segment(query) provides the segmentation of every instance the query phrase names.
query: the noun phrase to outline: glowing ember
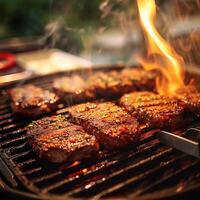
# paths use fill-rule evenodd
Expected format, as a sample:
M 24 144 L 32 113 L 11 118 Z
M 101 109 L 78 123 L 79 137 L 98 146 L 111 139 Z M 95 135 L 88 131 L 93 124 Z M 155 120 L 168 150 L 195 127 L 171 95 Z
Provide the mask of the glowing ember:
M 155 27 L 154 23 L 154 19 L 156 15 L 156 7 L 155 0 L 137 0 L 141 24 L 145 34 L 147 40 L 148 58 L 153 58 L 153 61 L 145 60 L 140 58 L 139 61 L 143 66 L 146 70 L 155 69 L 159 69 L 162 73 L 162 77 L 157 78 L 157 89 L 160 94 L 170 95 L 175 93 L 176 90 L 184 87 L 184 63 L 182 59 L 173 49 L 167 42 L 158 32 Z

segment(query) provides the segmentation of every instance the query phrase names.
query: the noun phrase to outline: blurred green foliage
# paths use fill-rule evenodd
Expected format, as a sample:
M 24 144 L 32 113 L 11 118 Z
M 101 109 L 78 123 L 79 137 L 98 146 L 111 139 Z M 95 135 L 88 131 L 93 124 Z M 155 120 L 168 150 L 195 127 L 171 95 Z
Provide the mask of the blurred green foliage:
M 0 0 L 0 6 L 1 10 L 0 15 L 0 39 L 7 39 L 13 37 L 25 37 L 41 35 L 44 36 L 51 36 L 51 40 L 50 45 L 65 50 L 75 53 L 81 50 L 83 46 L 82 43 L 82 36 L 91 29 L 94 29 L 98 25 L 99 17 L 100 17 L 99 4 L 102 2 L 98 0 L 87 1 L 89 0 Z M 82 32 L 79 30 L 84 30 Z
M 42 1 L 36 1 L 14 0 L 1 0 L 0 2 L 0 6 L 1 10 L 0 15 L 1 20 L 0 21 L 0 37 L 3 38 L 7 38 L 17 36 L 25 36 L 36 35 L 41 34 L 42 31 L 45 23 L 47 23 L 48 19 L 48 7 L 49 1 L 46 0 Z
M 132 0 L 59 0 L 0 0 L 0 6 L 1 10 L 0 15 L 0 39 L 5 39 L 13 37 L 25 37 L 41 35 L 46 37 L 50 37 L 50 45 L 73 53 L 80 52 L 83 48 L 83 41 L 87 44 L 85 37 L 90 38 L 98 32 L 98 30 L 106 30 L 115 27 L 119 28 L 124 25 L 119 24 L 124 21 L 132 21 L 131 17 L 135 6 Z
M 0 38 L 7 38 L 17 36 L 28 36 L 39 35 L 44 33 L 44 29 L 47 24 L 54 20 L 58 17 L 62 16 L 68 26 L 77 28 L 84 27 L 88 25 L 94 26 L 99 16 L 99 9 L 98 9 L 100 1 L 98 0 L 94 0 L 90 1 L 86 0 L 33 0 L 0 0 L 0 6 L 1 10 L 0 15 Z

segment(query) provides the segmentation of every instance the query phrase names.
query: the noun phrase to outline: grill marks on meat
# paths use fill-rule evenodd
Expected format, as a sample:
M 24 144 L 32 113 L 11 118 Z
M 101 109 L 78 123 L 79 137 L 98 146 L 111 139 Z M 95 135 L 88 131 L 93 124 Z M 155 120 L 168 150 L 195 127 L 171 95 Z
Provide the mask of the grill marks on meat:
M 103 145 L 107 149 L 117 149 L 126 147 L 131 144 L 135 142 L 139 139 L 140 132 L 139 131 L 139 125 L 136 119 L 130 115 L 121 108 L 110 102 L 106 102 L 104 103 L 90 103 L 80 104 L 72 107 L 68 109 L 68 114 L 70 115 L 70 119 L 75 123 L 79 124 L 89 133 L 95 136 L 101 145 Z
M 142 69 L 125 69 L 120 72 L 116 71 L 102 72 L 98 72 L 84 80 L 80 76 L 76 75 L 54 80 L 53 87 L 56 94 L 32 85 L 27 85 L 9 91 L 12 101 L 12 106 L 15 113 L 33 117 L 53 111 L 56 107 L 59 99 L 57 95 L 61 98 L 67 100 L 71 99 L 78 102 L 92 100 L 101 97 L 115 97 L 134 90 L 146 90 L 146 92 L 133 92 L 122 96 L 119 102 L 120 107 L 111 102 L 86 103 L 73 106 L 67 109 L 68 116 L 56 116 L 48 117 L 32 122 L 28 127 L 27 135 L 29 143 L 40 158 L 44 158 L 55 163 L 79 161 L 97 156 L 99 152 L 99 143 L 106 149 L 110 150 L 124 148 L 138 141 L 140 134 L 140 127 L 139 122 L 144 123 L 150 128 L 171 129 L 179 127 L 182 123 L 185 110 L 193 113 L 200 118 L 200 95 L 194 87 L 184 88 L 178 91 L 175 97 L 168 97 L 149 92 L 155 90 L 155 79 L 158 74 L 156 71 L 146 71 Z
M 186 109 L 189 113 L 193 113 L 198 119 L 200 116 L 200 94 L 194 86 L 187 86 L 187 87 L 177 91 L 176 94 L 176 98 L 178 98 L 183 104 Z
M 106 97 L 110 98 L 111 97 L 118 96 L 134 89 L 133 85 L 131 81 L 127 79 L 122 79 L 121 73 L 115 71 L 111 71 L 106 73 L 100 72 L 96 73 L 88 79 L 88 84 L 93 90 L 97 97 Z
M 200 93 L 186 93 L 188 94 L 179 95 L 178 97 L 184 104 L 188 111 L 192 112 L 195 116 L 199 118 L 200 116 Z
M 156 70 L 147 71 L 141 68 L 127 68 L 123 70 L 122 69 L 121 75 L 121 79 L 126 81 L 127 82 L 131 82 L 132 86 L 132 90 L 129 90 L 129 92 L 134 90 L 138 90 L 139 91 L 143 90 L 150 91 L 154 91 L 156 86 L 156 78 L 159 74 L 160 73 Z
M 148 127 L 153 128 L 169 128 L 173 129 L 176 128 L 182 124 L 184 109 L 184 108 L 176 98 L 171 98 L 164 96 L 163 96 L 149 92 L 132 92 L 134 93 L 127 94 L 122 97 L 121 98 L 119 103 L 122 106 L 130 113 L 134 116 L 138 118 L 140 122 L 145 123 Z
M 13 109 L 14 113 L 26 116 L 33 117 L 46 113 L 48 113 L 56 109 L 59 100 L 57 96 L 53 93 L 36 86 L 32 85 L 27 85 L 13 89 L 9 91 L 9 94 L 11 98 L 11 105 Z
M 157 71 L 147 71 L 143 69 L 139 68 L 126 68 L 128 69 L 124 69 L 121 71 L 111 71 L 106 73 L 100 72 L 95 74 L 89 78 L 89 83 L 94 89 L 96 94 L 100 96 L 118 96 L 134 90 L 154 90 L 155 88 L 155 80 L 158 73 Z
M 62 99 L 69 100 L 71 97 L 73 101 L 81 102 L 85 102 L 86 100 L 90 100 L 95 99 L 99 97 L 108 98 L 119 96 L 123 94 L 131 91 L 140 90 L 153 90 L 155 87 L 155 79 L 158 73 L 154 71 L 146 71 L 143 69 L 134 69 L 128 68 L 121 71 L 97 72 L 87 78 L 83 80 L 80 76 L 76 75 L 69 77 L 65 77 L 60 79 L 56 79 L 53 84 L 53 87 L 57 95 Z
M 57 79 L 53 82 L 53 87 L 55 92 L 60 98 L 68 103 L 70 99 L 77 102 L 90 100 L 95 98 L 95 95 L 91 87 L 88 86 L 87 82 L 77 75 L 75 75 L 71 77 L 65 77 Z
M 47 117 L 40 120 L 35 121 L 28 126 L 27 134 L 29 143 L 32 147 L 34 151 L 38 154 L 40 158 L 44 158 L 50 161 L 50 162 L 59 163 L 67 161 L 68 162 L 78 161 L 96 156 L 98 155 L 99 146 L 94 136 L 88 134 L 83 130 L 81 126 L 73 124 L 67 121 L 66 116 L 54 116 L 50 117 Z

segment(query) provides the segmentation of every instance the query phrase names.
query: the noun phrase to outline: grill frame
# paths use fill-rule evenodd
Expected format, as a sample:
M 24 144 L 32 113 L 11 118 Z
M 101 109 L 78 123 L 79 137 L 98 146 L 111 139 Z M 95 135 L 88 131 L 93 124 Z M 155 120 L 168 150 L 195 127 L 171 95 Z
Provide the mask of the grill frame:
M 3 163 L 4 167 L 4 174 L 7 174 L 7 178 L 5 175 L 3 179 L 7 179 L 7 182 L 6 180 L 2 182 L 3 187 L 5 192 L 6 191 L 10 194 L 22 196 L 30 198 L 39 199 L 50 199 L 54 197 L 54 199 L 61 199 L 66 198 L 66 196 L 52 196 L 52 194 L 48 195 L 49 194 L 43 194 L 42 196 L 38 196 L 39 193 L 34 195 L 35 191 L 26 191 L 15 189 L 15 181 L 21 183 L 22 181 L 23 180 L 18 180 L 19 177 L 15 175 L 15 169 L 13 169 L 13 165 L 6 156 L 8 155 L 4 154 L 1 153 L 0 160 L 1 158 L 0 163 Z M 130 195 L 130 198 L 139 199 L 137 200 L 144 199 L 152 199 L 167 198 L 171 198 L 181 194 L 181 195 L 185 194 L 189 194 L 191 198 L 191 191 L 193 195 L 195 190 L 199 191 L 200 194 L 200 184 L 197 184 L 189 188 L 185 188 L 180 194 L 176 192 L 177 188 L 176 187 L 172 187 L 169 189 L 161 190 L 149 195 L 149 194 L 142 195 L 141 197 Z M 46 84 L 48 85 L 48 79 L 45 83 L 45 79 L 49 78 L 50 79 L 61 76 L 63 75 L 63 71 L 58 73 L 50 74 L 51 75 L 37 76 L 26 80 L 9 84 L 5 86 L 1 86 L 0 89 L 2 90 L 6 90 L 18 85 L 29 83 L 36 83 L 40 86 L 41 82 Z M 90 70 L 92 69 L 82 69 L 72 70 L 68 72 L 64 72 L 65 75 L 78 74 L 82 75 L 89 74 L 92 72 L 97 71 L 101 71 L 120 70 L 122 69 L 126 66 L 120 65 L 116 67 L 116 65 L 114 66 L 100 66 L 97 68 Z M 0 134 L 2 134 L 2 124 L 4 128 L 5 127 L 3 122 L 1 120 L 0 125 Z M 196 74 L 188 74 L 188 80 Z M 96 198 L 103 196 L 101 194 L 101 196 L 96 195 L 92 197 Z M 75 199 L 72 197 L 70 198 L 68 195 L 67 198 L 72 199 Z M 9 114 L 5 120 L 9 119 Z M 12 123 L 12 118 L 9 123 L 7 124 Z M 9 181 L 11 185 L 7 184 Z M 1 105 L 3 101 L 0 101 Z M 0 143 L 1 147 L 3 143 Z M 160 159 L 159 155 L 157 159 Z M 14 179 L 11 179 L 13 175 Z M 11 130 L 12 132 L 12 128 L 11 126 Z M 10 186 L 13 185 L 13 187 Z M 0 116 L 1 118 L 1 113 Z

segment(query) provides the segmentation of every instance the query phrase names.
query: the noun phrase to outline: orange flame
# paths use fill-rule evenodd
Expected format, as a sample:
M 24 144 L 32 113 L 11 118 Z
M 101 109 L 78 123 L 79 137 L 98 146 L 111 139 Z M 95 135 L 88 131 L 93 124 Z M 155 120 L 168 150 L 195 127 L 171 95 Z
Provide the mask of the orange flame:
M 175 93 L 177 89 L 184 87 L 184 64 L 183 60 L 174 50 L 167 42 L 158 32 L 155 27 L 154 23 L 154 19 L 156 15 L 156 7 L 155 0 L 137 0 L 141 24 L 143 29 L 146 36 L 147 42 L 148 55 L 155 59 L 152 61 L 148 61 L 140 58 L 139 61 L 145 69 L 149 70 L 154 69 L 159 69 L 162 73 L 162 77 L 157 78 L 157 91 L 161 94 L 170 95 Z

